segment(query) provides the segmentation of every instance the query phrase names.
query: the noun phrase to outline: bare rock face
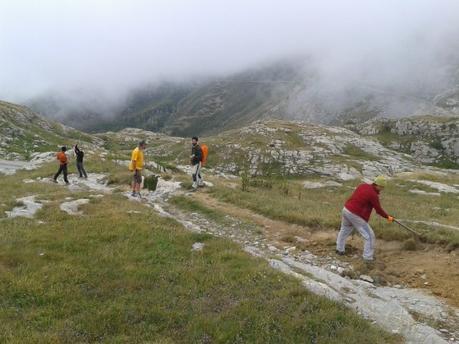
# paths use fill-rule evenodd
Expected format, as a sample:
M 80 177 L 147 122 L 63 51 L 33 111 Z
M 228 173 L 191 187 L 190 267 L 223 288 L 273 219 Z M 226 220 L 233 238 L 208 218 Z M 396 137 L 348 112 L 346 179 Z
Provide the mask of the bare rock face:
M 437 149 L 433 148 L 423 141 L 413 141 L 415 142 L 411 143 L 410 148 L 411 153 L 415 159 L 424 163 L 435 163 L 435 162 L 438 158 L 440 154 L 440 153 Z
M 459 115 L 459 87 L 455 87 L 448 90 L 436 96 L 433 101 L 436 106 L 445 110 L 450 114 Z M 458 71 L 456 71 L 457 75 Z
M 218 172 L 237 174 L 246 173 L 253 176 L 272 175 L 298 176 L 311 175 L 325 175 L 342 181 L 365 177 L 371 178 L 379 174 L 391 175 L 396 172 L 408 171 L 416 165 L 411 157 L 394 151 L 385 147 L 376 141 L 361 136 L 347 129 L 299 122 L 292 122 L 271 120 L 255 122 L 251 125 L 229 135 L 224 133 L 212 139 L 216 143 L 211 143 L 212 151 L 217 162 L 215 168 Z
M 387 147 L 410 154 L 419 162 L 430 164 L 435 164 L 444 163 L 454 166 L 459 164 L 459 117 L 455 116 L 443 117 L 424 116 L 420 117 L 412 117 L 395 120 L 396 119 L 374 119 L 359 125 L 352 125 L 351 129 L 365 136 L 375 136 L 383 141 Z
M 295 121 L 268 120 L 254 122 L 250 125 L 241 129 L 232 130 L 215 136 L 201 138 L 200 142 L 205 143 L 209 148 L 209 164 L 205 167 L 218 175 L 232 176 L 243 174 L 254 176 L 306 176 L 310 175 L 325 176 L 341 181 L 373 177 L 380 174 L 389 175 L 399 172 L 412 170 L 418 165 L 411 156 L 386 147 L 373 139 L 364 137 L 348 129 Z M 132 149 L 140 139 L 146 139 L 149 144 L 147 148 L 147 155 L 160 157 L 169 166 L 183 166 L 188 163 L 191 146 L 189 139 L 172 137 L 139 129 L 125 129 L 117 133 L 109 132 L 98 136 L 105 140 L 126 141 L 126 147 Z
M 16 217 L 20 217 L 33 218 L 36 212 L 42 208 L 43 204 L 35 200 L 36 196 L 29 196 L 27 197 L 23 197 L 16 200 L 21 204 L 12 209 L 11 211 L 6 211 L 7 217 L 12 218 Z
M 89 203 L 90 199 L 79 199 L 77 200 L 64 202 L 60 205 L 60 209 L 70 215 L 82 215 L 83 213 L 80 209 L 79 211 L 79 206 L 82 205 Z

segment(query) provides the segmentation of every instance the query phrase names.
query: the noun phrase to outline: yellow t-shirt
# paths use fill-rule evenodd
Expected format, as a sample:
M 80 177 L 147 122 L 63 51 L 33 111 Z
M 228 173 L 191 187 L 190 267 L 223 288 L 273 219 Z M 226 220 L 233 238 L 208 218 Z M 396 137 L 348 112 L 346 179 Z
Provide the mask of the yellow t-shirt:
M 129 165 L 129 170 L 133 171 L 134 169 L 134 165 L 133 163 L 135 160 L 136 164 L 136 169 L 141 170 L 143 170 L 142 169 L 144 165 L 144 155 L 143 151 L 139 149 L 139 146 L 132 151 L 131 160 L 130 164 Z

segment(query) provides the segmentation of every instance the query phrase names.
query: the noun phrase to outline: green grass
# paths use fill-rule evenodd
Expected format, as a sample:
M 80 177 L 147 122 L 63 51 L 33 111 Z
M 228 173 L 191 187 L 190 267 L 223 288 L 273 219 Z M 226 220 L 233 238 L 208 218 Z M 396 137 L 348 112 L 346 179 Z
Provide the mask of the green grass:
M 352 144 L 347 144 L 349 145 L 346 145 L 343 151 L 344 154 L 357 158 L 365 160 L 374 161 L 376 161 L 380 159 L 376 156 L 372 154 L 365 151 L 359 147 Z
M 17 343 L 31 342 L 42 343 L 124 343 L 128 342 L 177 343 L 295 343 L 299 342 L 338 343 L 370 342 L 375 343 L 398 343 L 400 338 L 387 334 L 342 306 L 307 292 L 298 281 L 272 270 L 265 261 L 251 257 L 231 242 L 205 235 L 186 232 L 177 222 L 159 217 L 148 208 L 127 200 L 119 194 L 108 195 L 83 206 L 84 216 L 71 216 L 59 210 L 58 205 L 66 196 L 85 197 L 88 192 L 72 193 L 65 187 L 39 183 L 21 184 L 21 178 L 50 173 L 54 166 L 50 165 L 38 170 L 0 179 L 0 187 L 7 189 L 9 197 L 16 194 L 38 194 L 40 199 L 51 200 L 37 214 L 35 219 L 3 219 L 0 234 L 0 342 Z M 203 252 L 191 252 L 191 245 L 197 241 L 203 241 L 205 245 Z M 94 162 L 94 170 L 111 169 L 113 174 L 119 171 L 115 165 L 99 166 Z M 177 199 L 182 206 L 203 211 L 185 201 Z M 141 211 L 140 215 L 128 211 Z M 7 198 L 2 191 L 1 199 Z M 37 224 L 39 219 L 46 224 Z
M 389 148 L 391 147 L 391 144 L 396 143 L 400 145 L 400 148 L 397 150 L 410 155 L 410 147 L 412 142 L 415 141 L 415 137 L 409 135 L 401 136 L 391 132 L 390 129 L 387 129 L 374 136 L 377 142 L 379 142 L 383 145 Z
M 456 162 L 451 159 L 445 158 L 441 158 L 439 161 L 434 164 L 434 166 L 441 168 L 448 169 L 459 169 L 459 163 Z
M 66 145 L 70 147 L 73 144 L 82 141 L 86 143 L 93 141 L 90 135 L 68 128 L 65 131 L 62 126 L 55 122 L 42 120 L 36 115 L 25 108 L 17 105 L 0 101 L 0 116 L 4 122 L 0 123 L 0 134 L 6 128 L 8 133 L 10 128 L 16 127 L 17 131 L 14 135 L 9 134 L 8 136 L 12 136 L 12 141 L 9 142 L 8 151 L 16 153 L 28 160 L 33 152 L 44 152 L 56 150 L 58 146 Z M 24 119 L 18 120 L 17 113 L 24 113 L 28 120 Z
M 338 230 L 340 225 L 342 207 L 359 181 L 346 182 L 342 187 L 334 188 L 304 189 L 300 180 L 283 178 L 285 179 L 269 179 L 271 188 L 263 187 L 261 183 L 250 185 L 247 193 L 241 188 L 227 188 L 218 183 L 211 191 L 215 197 L 223 201 L 247 208 L 270 218 L 308 227 L 312 230 L 321 229 Z M 395 178 L 380 196 L 383 207 L 388 213 L 400 219 L 405 219 L 427 221 L 435 221 L 443 224 L 456 226 L 459 222 L 459 210 L 457 206 L 457 195 L 443 193 L 440 197 L 411 194 L 408 190 L 415 188 L 433 191 L 428 187 Z M 424 235 L 427 242 L 439 244 L 453 249 L 459 247 L 459 231 L 421 225 L 413 225 Z M 373 213 L 370 223 L 375 231 L 378 238 L 403 241 L 411 236 L 396 224 L 390 224 L 385 220 Z M 459 182 L 456 178 L 446 179 L 442 177 L 442 182 L 454 184 Z M 421 177 L 434 180 L 435 176 L 425 176 Z
M 261 183 L 251 185 L 248 192 L 242 191 L 241 187 L 237 189 L 228 188 L 218 185 L 210 191 L 220 200 L 253 210 L 271 218 L 318 229 L 338 228 L 340 219 L 339 212 L 342 206 L 334 193 L 324 192 L 324 189 L 317 189 L 305 190 L 299 181 L 294 179 L 278 178 L 270 178 L 269 183 L 270 187 L 258 186 Z M 350 193 L 346 189 L 345 193 Z

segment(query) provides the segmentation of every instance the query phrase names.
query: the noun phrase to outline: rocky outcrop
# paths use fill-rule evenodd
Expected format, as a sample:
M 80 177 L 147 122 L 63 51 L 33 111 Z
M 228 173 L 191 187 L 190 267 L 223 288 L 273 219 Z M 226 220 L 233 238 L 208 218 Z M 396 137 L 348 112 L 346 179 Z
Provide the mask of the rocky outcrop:
M 438 107 L 454 115 L 459 116 L 459 87 L 454 87 L 443 92 L 439 94 L 434 98 L 433 103 Z M 459 74 L 459 70 L 455 73 Z
M 448 117 L 434 117 L 425 116 L 421 117 L 414 117 L 399 119 L 374 119 L 359 125 L 355 125 L 349 128 L 365 136 L 375 136 L 388 147 L 403 152 L 411 154 L 417 161 L 424 163 L 450 165 L 445 167 L 454 167 L 459 166 L 459 118 L 454 116 Z
M 46 119 L 35 113 L 26 107 L 6 102 L 0 101 L 0 158 L 11 160 L 29 160 L 36 153 L 40 152 L 55 151 L 60 145 L 70 145 L 84 142 L 94 144 L 101 144 L 98 138 L 79 132 L 74 129 Z
M 214 168 L 218 171 L 235 174 L 245 172 L 253 176 L 271 174 L 290 176 L 296 176 L 316 174 L 330 176 L 340 180 L 346 180 L 365 177 L 371 178 L 380 174 L 390 175 L 394 173 L 413 169 L 415 165 L 411 158 L 407 155 L 390 150 L 374 140 L 364 138 L 348 129 L 299 122 L 273 121 L 257 122 L 236 132 L 214 138 L 212 146 L 217 162 Z
M 358 178 L 371 178 L 379 174 L 390 175 L 400 172 L 413 170 L 417 165 L 410 156 L 385 147 L 377 141 L 364 137 L 350 130 L 344 128 L 300 122 L 270 120 L 268 121 L 257 121 L 241 129 L 229 131 L 216 136 L 200 138 L 200 142 L 205 143 L 209 148 L 209 155 L 207 169 L 218 175 L 236 175 L 245 174 L 253 176 L 289 176 L 324 175 L 342 181 Z M 98 136 L 108 142 L 114 141 L 124 145 L 126 159 L 139 140 L 146 139 L 148 143 L 146 152 L 147 156 L 152 157 L 164 167 L 172 169 L 189 164 L 190 148 L 190 139 L 179 138 L 137 129 L 125 129 L 117 133 L 108 133 Z

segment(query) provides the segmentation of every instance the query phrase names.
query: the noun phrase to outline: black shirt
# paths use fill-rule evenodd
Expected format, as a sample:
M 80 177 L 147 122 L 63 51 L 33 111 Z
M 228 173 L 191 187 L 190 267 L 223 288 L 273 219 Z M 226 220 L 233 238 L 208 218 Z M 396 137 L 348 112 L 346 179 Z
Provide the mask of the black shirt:
M 193 158 L 192 156 L 191 162 L 193 166 L 197 164 L 202 161 L 202 150 L 199 144 L 197 144 L 192 146 L 192 152 Z
M 83 162 L 84 154 L 84 152 L 80 150 L 76 147 L 75 149 L 76 159 L 77 162 Z

